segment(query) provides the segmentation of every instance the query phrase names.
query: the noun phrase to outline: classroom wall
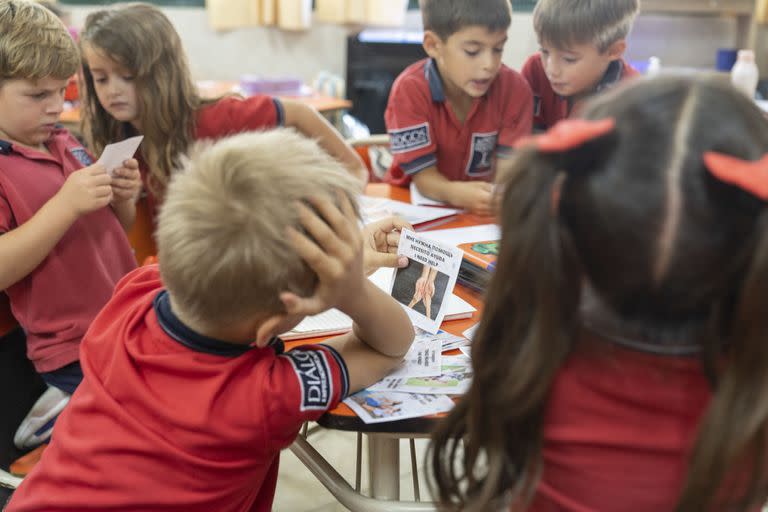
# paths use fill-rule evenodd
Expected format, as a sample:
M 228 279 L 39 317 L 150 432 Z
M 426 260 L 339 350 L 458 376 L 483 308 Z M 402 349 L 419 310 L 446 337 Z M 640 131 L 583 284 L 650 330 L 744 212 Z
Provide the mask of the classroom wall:
M 292 33 L 276 29 L 259 27 L 218 33 L 211 30 L 208 24 L 205 11 L 199 8 L 164 8 L 179 32 L 189 55 L 191 68 L 196 79 L 236 80 L 243 73 L 277 76 L 298 76 L 308 83 L 322 69 L 343 76 L 345 71 L 346 53 L 346 38 L 352 29 L 347 27 L 317 23 L 308 31 Z M 702 67 L 712 67 L 717 48 L 734 46 L 737 35 L 737 23 L 730 17 L 644 15 L 639 17 L 629 43 L 628 58 L 644 60 L 653 55 L 660 57 L 664 65 Z M 510 40 L 505 51 L 504 62 L 518 70 L 527 56 L 538 49 L 530 13 L 515 13 L 510 31 Z M 71 6 L 70 8 L 74 25 L 82 25 L 87 14 L 96 8 Z M 409 14 L 406 25 L 416 28 L 420 27 L 420 19 L 416 11 Z

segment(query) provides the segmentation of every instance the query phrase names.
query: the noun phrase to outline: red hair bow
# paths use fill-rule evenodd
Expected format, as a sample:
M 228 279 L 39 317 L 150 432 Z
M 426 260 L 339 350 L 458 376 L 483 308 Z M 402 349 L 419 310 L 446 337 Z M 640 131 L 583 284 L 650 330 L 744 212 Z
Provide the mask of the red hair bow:
M 561 152 L 579 147 L 585 143 L 612 132 L 615 128 L 615 121 L 611 118 L 597 120 L 575 119 L 563 120 L 556 124 L 545 133 L 522 138 L 515 144 L 516 148 L 532 145 L 542 152 Z
M 739 158 L 715 152 L 706 152 L 703 157 L 704 163 L 712 175 L 721 181 L 738 187 L 764 201 L 768 201 L 768 155 L 756 161 L 743 160 Z

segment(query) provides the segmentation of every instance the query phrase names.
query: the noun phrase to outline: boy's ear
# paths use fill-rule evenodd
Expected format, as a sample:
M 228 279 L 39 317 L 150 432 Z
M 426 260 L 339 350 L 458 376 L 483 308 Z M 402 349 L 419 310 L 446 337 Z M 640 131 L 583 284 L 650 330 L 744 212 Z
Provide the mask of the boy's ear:
M 440 37 L 434 32 L 430 30 L 424 31 L 423 42 L 423 47 L 428 56 L 432 58 L 438 58 L 442 45 L 442 41 Z
M 272 338 L 281 334 L 281 328 L 285 323 L 287 318 L 287 314 L 273 314 L 262 321 L 257 329 L 254 345 L 259 348 L 263 348 L 267 346 Z
M 611 60 L 617 60 L 623 57 L 627 47 L 626 39 L 622 39 L 615 42 L 607 49 L 606 53 Z

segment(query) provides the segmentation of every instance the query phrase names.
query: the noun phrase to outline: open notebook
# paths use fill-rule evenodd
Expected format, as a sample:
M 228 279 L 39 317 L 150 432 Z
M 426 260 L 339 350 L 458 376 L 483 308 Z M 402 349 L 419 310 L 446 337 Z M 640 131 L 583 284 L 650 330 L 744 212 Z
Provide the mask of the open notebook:
M 291 331 L 282 335 L 281 338 L 285 340 L 292 340 L 337 334 L 351 331 L 353 322 L 351 318 L 335 308 L 320 314 L 306 318 Z M 447 303 L 447 309 L 444 320 L 451 320 L 471 317 L 476 310 L 473 306 L 453 293 Z M 380 269 L 368 278 L 382 290 L 388 290 L 394 269 Z

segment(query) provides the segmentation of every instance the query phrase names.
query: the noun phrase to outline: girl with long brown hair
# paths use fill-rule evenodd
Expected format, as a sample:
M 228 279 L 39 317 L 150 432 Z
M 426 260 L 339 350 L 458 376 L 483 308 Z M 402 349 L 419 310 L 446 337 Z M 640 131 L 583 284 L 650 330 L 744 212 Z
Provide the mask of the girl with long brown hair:
M 362 160 L 318 112 L 304 103 L 259 95 L 243 98 L 232 96 L 211 100 L 201 98 L 192 79 L 181 40 L 173 25 L 159 8 L 143 3 L 131 3 L 113 6 L 90 14 L 80 35 L 85 87 L 84 107 L 84 133 L 92 150 L 98 155 L 107 144 L 141 133 L 144 137 L 140 150 L 142 175 L 146 186 L 148 210 L 153 217 L 171 176 L 194 141 L 200 139 L 215 139 L 245 131 L 271 128 L 281 125 L 294 127 L 300 132 L 319 141 L 322 147 L 361 179 L 361 189 L 368 177 Z
M 521 148 L 504 184 L 501 248 L 483 319 L 472 350 L 474 381 L 470 390 L 435 433 L 429 455 L 438 499 L 445 510 L 488 511 L 655 511 L 758 510 L 768 495 L 768 171 L 768 123 L 754 104 L 729 86 L 710 80 L 670 78 L 636 83 L 591 102 L 579 121 L 567 121 Z

